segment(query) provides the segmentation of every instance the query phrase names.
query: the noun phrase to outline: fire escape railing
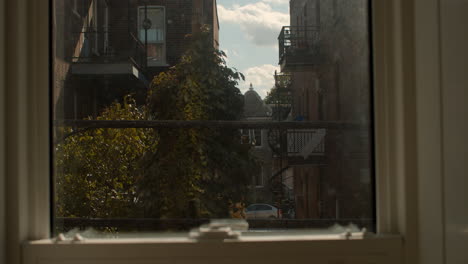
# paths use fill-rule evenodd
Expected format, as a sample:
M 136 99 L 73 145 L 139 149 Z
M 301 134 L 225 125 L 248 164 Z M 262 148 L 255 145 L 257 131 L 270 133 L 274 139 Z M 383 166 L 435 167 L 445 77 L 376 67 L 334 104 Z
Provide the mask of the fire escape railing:
M 295 157 L 302 156 L 305 160 L 310 156 L 325 155 L 325 138 L 328 130 L 324 128 L 314 128 L 294 129 L 289 129 L 270 129 L 268 133 L 268 143 L 276 157 Z M 303 122 L 294 122 L 298 124 Z M 285 123 L 284 121 L 279 123 Z
M 325 141 L 326 129 L 299 129 L 297 130 L 287 130 L 287 150 L 288 156 L 302 156 L 305 158 L 312 155 L 324 155 L 325 151 Z
M 130 49 L 131 53 L 130 54 L 130 59 L 136 66 L 140 68 L 140 70 L 146 71 L 147 63 L 147 49 L 145 48 L 145 44 L 138 39 L 134 34 L 130 32 L 129 34 L 130 36 Z
M 296 53 L 302 51 L 309 51 L 316 46 L 320 36 L 318 28 L 314 27 L 306 26 L 283 26 L 278 38 L 279 50 L 279 63 L 281 64 L 287 55 Z
M 275 87 L 279 89 L 283 89 L 288 90 L 291 88 L 292 84 L 292 75 L 289 73 L 285 73 L 283 72 L 279 73 L 275 71 L 274 77 L 275 79 Z
M 270 103 L 272 107 L 273 112 L 272 116 L 274 120 L 278 121 L 282 121 L 287 119 L 289 112 L 290 114 L 292 103 L 292 96 L 291 92 L 292 82 L 291 74 L 287 73 L 279 73 L 275 71 L 274 77 L 275 79 L 275 87 L 271 91 L 272 99 Z
M 92 64 L 119 63 L 130 62 L 137 68 L 142 71 L 146 71 L 147 63 L 147 58 L 145 45 L 131 32 L 125 31 L 114 31 L 103 28 L 99 29 L 91 28 L 86 29 L 77 33 L 80 44 L 79 49 L 71 59 L 73 63 L 87 63 Z M 116 45 L 109 44 L 109 39 L 119 39 L 119 43 Z

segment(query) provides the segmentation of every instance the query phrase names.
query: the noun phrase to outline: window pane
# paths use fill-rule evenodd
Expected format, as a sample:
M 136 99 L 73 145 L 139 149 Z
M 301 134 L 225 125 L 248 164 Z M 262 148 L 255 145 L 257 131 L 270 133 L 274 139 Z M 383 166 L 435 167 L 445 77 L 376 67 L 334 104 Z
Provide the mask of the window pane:
M 140 39 L 143 43 L 145 40 L 149 43 L 158 43 L 164 41 L 164 19 L 165 21 L 164 9 L 161 7 L 139 7 L 139 23 Z
M 165 17 L 165 9 L 160 6 L 151 6 L 141 7 L 141 6 L 137 9 L 139 10 L 138 17 L 138 24 L 139 38 L 142 43 L 146 46 L 146 55 L 148 59 L 148 64 L 151 66 L 165 63 Z
M 140 0 L 53 0 L 53 85 L 54 191 L 54 232 L 92 228 L 108 233 L 186 230 L 216 218 L 242 218 L 248 220 L 251 231 L 299 228 L 324 228 L 338 224 L 346 225 L 350 223 L 373 230 L 374 224 L 371 83 L 369 24 L 369 2 L 365 0 L 306 0 L 276 1 L 248 0 L 240 2 L 229 0 L 178 1 Z

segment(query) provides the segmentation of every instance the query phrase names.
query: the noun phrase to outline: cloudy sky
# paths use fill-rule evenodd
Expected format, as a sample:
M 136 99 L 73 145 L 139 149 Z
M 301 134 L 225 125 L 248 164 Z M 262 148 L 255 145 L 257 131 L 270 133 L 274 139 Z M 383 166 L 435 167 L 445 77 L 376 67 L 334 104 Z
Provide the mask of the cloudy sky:
M 245 75 L 246 81 L 240 84 L 241 91 L 244 93 L 248 88 L 251 82 L 255 89 L 260 95 L 262 99 L 274 84 L 274 79 L 273 75 L 275 70 L 279 71 L 278 60 L 278 47 L 277 38 L 281 30 L 282 26 L 289 25 L 289 0 L 218 0 L 218 12 L 220 24 L 220 49 L 224 51 L 227 55 L 227 62 L 228 66 L 233 67 Z

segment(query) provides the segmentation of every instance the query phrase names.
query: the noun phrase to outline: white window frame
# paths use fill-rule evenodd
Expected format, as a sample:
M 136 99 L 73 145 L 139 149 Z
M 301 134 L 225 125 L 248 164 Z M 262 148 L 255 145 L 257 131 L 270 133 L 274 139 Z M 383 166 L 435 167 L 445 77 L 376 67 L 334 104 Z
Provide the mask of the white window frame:
M 439 184 L 437 170 L 440 165 L 440 116 L 433 115 L 440 107 L 440 101 L 432 100 L 440 91 L 438 87 L 440 58 L 436 56 L 439 47 L 437 43 L 438 35 L 436 18 L 440 7 L 437 0 L 374 0 L 373 20 L 374 62 L 375 75 L 374 110 L 376 137 L 377 203 L 378 235 L 376 239 L 353 240 L 318 240 L 310 237 L 299 240 L 288 241 L 287 236 L 269 238 L 269 242 L 260 240 L 247 242 L 223 243 L 196 243 L 177 240 L 108 240 L 58 244 L 50 240 L 49 165 L 49 43 L 48 36 L 49 8 L 46 0 L 0 0 L 0 6 L 5 6 L 8 14 L 0 23 L 2 27 L 8 28 L 8 38 L 2 33 L 1 47 L 6 49 L 5 60 L 0 60 L 1 70 L 5 70 L 5 83 L 1 85 L 2 101 L 1 137 L 6 140 L 0 154 L 5 166 L 0 174 L 0 182 L 5 182 L 5 192 L 0 192 L 0 201 L 7 201 L 5 209 L 5 221 L 0 223 L 2 229 L 6 230 L 6 248 L 1 249 L 2 256 L 9 264 L 32 263 L 290 263 L 345 263 L 418 263 L 420 255 L 433 249 L 442 249 L 441 242 L 433 240 L 434 245 L 428 248 L 420 248 L 426 239 L 439 230 L 438 219 L 420 219 L 428 214 L 420 208 L 425 205 L 424 198 L 440 196 L 439 192 L 418 193 L 418 168 L 423 168 L 429 175 L 424 184 L 431 186 Z M 394 236 L 385 236 L 386 232 Z

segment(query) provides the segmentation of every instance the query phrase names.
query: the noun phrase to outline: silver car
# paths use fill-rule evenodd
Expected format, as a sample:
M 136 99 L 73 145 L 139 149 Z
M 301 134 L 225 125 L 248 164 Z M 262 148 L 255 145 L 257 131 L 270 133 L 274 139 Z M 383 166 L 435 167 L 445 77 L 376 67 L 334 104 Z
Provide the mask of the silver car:
M 266 219 L 281 218 L 282 216 L 281 210 L 271 205 L 267 204 L 250 204 L 245 210 L 247 220 L 248 219 Z

